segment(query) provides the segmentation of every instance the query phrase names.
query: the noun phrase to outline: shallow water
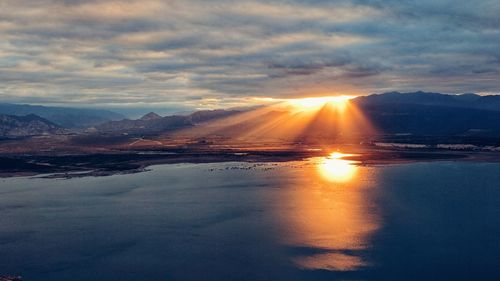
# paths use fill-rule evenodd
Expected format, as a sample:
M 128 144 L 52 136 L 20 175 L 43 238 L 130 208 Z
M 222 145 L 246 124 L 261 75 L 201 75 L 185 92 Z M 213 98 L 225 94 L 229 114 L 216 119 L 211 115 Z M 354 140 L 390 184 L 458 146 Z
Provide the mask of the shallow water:
M 136 174 L 66 179 L 12 178 L 0 180 L 0 274 L 22 275 L 26 281 L 63 280 L 303 280 L 495 280 L 500 272 L 500 164 L 448 162 L 417 163 L 382 166 L 355 166 L 344 160 L 318 158 L 302 162 L 257 164 L 241 163 L 155 165 L 150 171 Z

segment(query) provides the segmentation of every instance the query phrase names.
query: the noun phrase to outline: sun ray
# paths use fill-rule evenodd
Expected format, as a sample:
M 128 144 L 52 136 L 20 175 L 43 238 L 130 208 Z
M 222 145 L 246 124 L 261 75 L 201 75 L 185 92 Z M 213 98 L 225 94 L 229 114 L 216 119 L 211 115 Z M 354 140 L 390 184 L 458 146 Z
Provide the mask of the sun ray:
M 253 144 L 268 142 L 280 142 L 294 144 L 307 144 L 326 145 L 343 142 L 355 142 L 364 136 L 371 135 L 376 131 L 355 103 L 351 102 L 353 96 L 329 96 L 325 97 L 312 97 L 297 99 L 271 99 L 272 103 L 258 108 L 195 126 L 191 128 L 172 133 L 178 136 L 194 139 L 216 137 L 221 137 L 233 140 L 233 142 L 245 142 Z

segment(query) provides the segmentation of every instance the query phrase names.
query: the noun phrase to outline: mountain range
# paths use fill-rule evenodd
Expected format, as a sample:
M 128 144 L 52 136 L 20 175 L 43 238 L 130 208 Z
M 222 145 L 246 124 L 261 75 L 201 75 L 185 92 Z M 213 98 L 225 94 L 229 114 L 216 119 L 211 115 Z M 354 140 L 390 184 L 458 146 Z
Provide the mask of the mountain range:
M 85 128 L 97 125 L 106 122 L 114 120 L 120 120 L 126 117 L 122 115 L 108 110 L 78 108 L 61 107 L 57 107 L 34 105 L 20 104 L 0 103 L 0 114 L 6 115 L 23 116 L 31 114 L 34 114 L 62 127 L 69 128 Z
M 355 102 L 359 105 L 369 105 L 373 106 L 380 105 L 394 105 L 409 104 L 418 105 L 439 106 L 476 109 L 485 110 L 492 110 L 496 111 L 500 110 L 500 95 L 489 95 L 483 96 L 471 93 L 455 95 L 419 91 L 409 93 L 391 92 L 380 94 L 374 94 L 366 96 L 361 96 L 354 99 Z
M 351 100 L 356 106 L 379 132 L 385 134 L 402 134 L 440 136 L 471 136 L 500 137 L 500 95 L 481 96 L 474 94 L 451 95 L 421 92 L 407 93 L 392 92 L 360 97 Z
M 188 115 L 175 115 L 163 117 L 153 112 L 151 112 L 136 120 L 125 119 L 117 121 L 112 121 L 104 123 L 95 127 L 97 132 L 108 133 L 131 133 L 146 134 L 159 133 L 176 129 L 190 127 L 194 126 L 200 123 L 207 122 L 211 120 L 217 119 L 240 113 L 240 111 L 234 110 L 205 110 L 201 111 L 198 111 Z
M 189 128 L 198 128 L 191 131 L 191 137 L 199 137 L 211 133 L 222 136 L 233 137 L 249 136 L 257 139 L 267 136 L 287 140 L 304 140 L 308 138 L 321 138 L 332 139 L 347 134 L 347 130 L 354 131 L 358 135 L 401 135 L 424 136 L 467 136 L 500 138 L 500 95 L 483 96 L 474 94 L 450 95 L 437 93 L 417 92 L 410 93 L 391 92 L 353 98 L 349 102 L 356 110 L 350 113 L 351 117 L 340 122 L 341 117 L 327 103 L 313 117 L 283 109 L 277 110 L 266 110 L 262 108 L 255 108 L 244 110 L 205 110 L 186 115 L 161 116 L 151 112 L 136 120 L 126 119 L 120 115 L 106 110 L 77 109 L 24 105 L 0 104 L 0 136 L 25 136 L 66 133 L 68 128 L 87 128 L 87 132 L 98 134 L 158 134 Z

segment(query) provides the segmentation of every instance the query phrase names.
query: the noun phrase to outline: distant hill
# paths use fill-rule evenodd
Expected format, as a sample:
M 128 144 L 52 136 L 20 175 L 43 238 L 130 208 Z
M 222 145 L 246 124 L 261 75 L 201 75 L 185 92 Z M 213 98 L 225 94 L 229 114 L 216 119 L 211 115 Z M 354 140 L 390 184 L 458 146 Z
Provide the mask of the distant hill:
M 66 131 L 59 126 L 45 119 L 33 114 L 24 116 L 0 115 L 0 137 L 19 137 L 41 135 L 64 133 Z
M 108 110 L 88 109 L 60 107 L 55 107 L 32 105 L 20 104 L 0 103 L 0 114 L 8 115 L 23 116 L 31 114 L 34 114 L 48 120 L 53 123 L 66 128 L 84 128 L 93 126 L 113 120 L 120 120 L 126 118 L 122 115 Z
M 427 93 L 423 92 L 407 93 L 390 92 L 390 93 L 379 94 L 355 98 L 351 102 L 355 104 L 364 115 L 381 134 L 404 134 L 438 136 L 465 136 L 470 135 L 488 137 L 500 137 L 500 96 L 481 96 L 473 94 L 455 95 L 450 95 L 435 93 Z
M 155 113 L 151 112 L 136 120 L 125 119 L 118 121 L 110 121 L 95 127 L 98 132 L 113 133 L 130 133 L 153 134 L 159 133 L 176 129 L 185 128 L 193 126 L 196 124 L 206 122 L 212 120 L 229 116 L 233 114 L 240 113 L 240 111 L 230 110 L 207 110 L 203 111 L 198 111 L 189 115 L 176 115 L 161 117 Z

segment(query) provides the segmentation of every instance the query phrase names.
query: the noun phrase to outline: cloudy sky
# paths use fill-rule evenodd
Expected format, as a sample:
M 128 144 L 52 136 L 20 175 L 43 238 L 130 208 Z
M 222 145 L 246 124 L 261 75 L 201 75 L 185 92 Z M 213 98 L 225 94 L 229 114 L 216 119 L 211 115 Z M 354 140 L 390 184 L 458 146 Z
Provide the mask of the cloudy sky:
M 5 102 L 110 107 L 162 107 L 183 106 L 200 108 L 234 106 L 255 102 L 258 97 L 288 98 L 301 96 L 356 95 L 396 90 L 401 91 L 424 90 L 451 93 L 473 92 L 484 93 L 500 93 L 500 0 L 442 0 L 357 0 L 322 1 L 318 0 L 247 1 L 209 0 L 163 0 L 96 1 L 70 0 L 0 0 L 0 101 Z

